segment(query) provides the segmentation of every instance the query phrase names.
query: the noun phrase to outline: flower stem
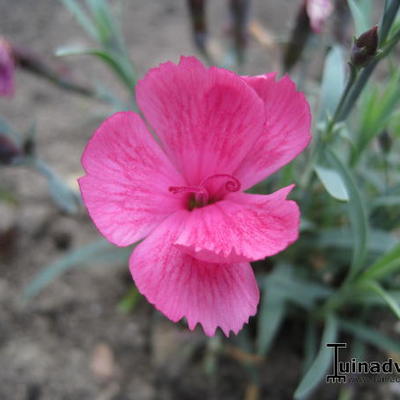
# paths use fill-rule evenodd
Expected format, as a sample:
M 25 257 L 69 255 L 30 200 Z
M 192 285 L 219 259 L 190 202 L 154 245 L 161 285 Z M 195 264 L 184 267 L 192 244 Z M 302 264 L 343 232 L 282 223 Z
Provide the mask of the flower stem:
M 380 32 L 380 46 L 384 45 L 374 58 L 362 71 L 359 75 L 348 97 L 342 106 L 342 110 L 338 116 L 337 122 L 343 121 L 347 118 L 354 106 L 357 100 L 373 72 L 380 61 L 387 56 L 400 39 L 400 28 L 395 32 L 389 40 L 389 41 L 385 43 L 387 36 L 393 23 L 398 10 L 400 6 L 400 1 L 398 0 L 391 1 L 387 0 L 385 6 L 385 12 L 382 21 Z
M 384 13 L 381 24 L 379 43 L 381 45 L 384 43 L 389 33 L 391 27 L 394 21 L 399 8 L 400 8 L 400 1 L 398 0 L 386 0 L 385 3 Z
M 366 66 L 359 76 L 347 98 L 342 107 L 341 113 L 338 116 L 337 122 L 344 121 L 348 116 L 352 110 L 357 100 L 365 86 L 375 68 L 378 63 L 378 59 L 374 59 L 368 66 Z
M 336 123 L 340 121 L 339 118 L 346 100 L 353 86 L 357 76 L 357 69 L 350 63 L 350 75 L 348 81 L 333 115 L 332 119 L 328 123 L 325 131 L 320 133 L 315 139 L 315 143 L 308 160 L 305 169 L 303 176 L 302 182 L 302 186 L 306 188 L 305 193 L 307 193 L 312 183 L 313 170 L 313 166 L 318 162 L 320 153 L 323 148 L 325 143 L 329 142 L 331 138 L 334 127 Z M 325 133 L 323 138 L 320 134 Z
M 379 42 L 381 49 L 375 56 L 371 62 L 359 73 L 359 69 L 351 65 L 350 76 L 344 91 L 338 105 L 332 118 L 329 122 L 325 131 L 324 145 L 330 140 L 336 123 L 343 121 L 348 117 L 375 68 L 382 59 L 387 56 L 400 39 L 400 28 L 387 40 L 391 27 L 395 19 L 397 12 L 400 7 L 400 0 L 386 0 L 385 5 L 385 9 L 381 25 Z M 338 309 L 347 302 L 348 299 L 359 286 L 362 281 L 366 273 L 356 275 L 349 273 L 344 280 L 336 292 L 331 296 L 327 300 L 321 307 L 316 310 L 316 316 L 325 316 Z M 316 146 L 314 150 L 317 154 L 323 146 Z M 310 158 L 313 162 L 318 155 L 316 154 Z M 308 177 L 308 185 L 311 181 L 311 177 Z
M 329 140 L 331 134 L 336 123 L 342 120 L 341 118 L 342 112 L 343 114 L 344 107 L 358 75 L 358 70 L 353 64 L 349 63 L 350 70 L 350 74 L 347 83 L 340 100 L 337 106 L 334 114 L 332 118 L 329 122 L 326 132 L 326 139 Z

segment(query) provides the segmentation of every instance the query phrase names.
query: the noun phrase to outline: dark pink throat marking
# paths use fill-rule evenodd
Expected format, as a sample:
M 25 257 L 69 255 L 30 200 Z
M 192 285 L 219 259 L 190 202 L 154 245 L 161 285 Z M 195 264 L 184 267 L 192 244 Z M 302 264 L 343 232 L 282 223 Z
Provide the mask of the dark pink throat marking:
M 169 191 L 174 194 L 183 193 L 188 193 L 188 209 L 191 210 L 195 208 L 203 207 L 209 204 L 211 204 L 223 199 L 227 193 L 239 191 L 241 187 L 240 181 L 232 175 L 226 174 L 216 174 L 206 178 L 197 186 L 173 186 L 169 187 Z

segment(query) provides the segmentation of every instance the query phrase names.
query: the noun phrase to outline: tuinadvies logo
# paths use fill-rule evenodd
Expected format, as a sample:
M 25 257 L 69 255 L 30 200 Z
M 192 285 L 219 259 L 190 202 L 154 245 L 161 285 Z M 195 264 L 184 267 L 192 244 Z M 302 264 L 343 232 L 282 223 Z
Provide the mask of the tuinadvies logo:
M 355 358 L 353 358 L 349 361 L 340 361 L 339 354 L 341 349 L 347 348 L 347 343 L 329 343 L 325 346 L 332 348 L 333 354 L 333 373 L 326 376 L 326 383 L 346 383 L 349 374 L 355 375 L 389 375 L 394 376 L 390 381 L 400 382 L 400 363 L 395 361 L 391 358 L 390 358 L 383 362 L 373 361 L 368 362 L 366 361 L 359 361 Z M 374 382 L 379 382 L 388 379 L 373 379 Z

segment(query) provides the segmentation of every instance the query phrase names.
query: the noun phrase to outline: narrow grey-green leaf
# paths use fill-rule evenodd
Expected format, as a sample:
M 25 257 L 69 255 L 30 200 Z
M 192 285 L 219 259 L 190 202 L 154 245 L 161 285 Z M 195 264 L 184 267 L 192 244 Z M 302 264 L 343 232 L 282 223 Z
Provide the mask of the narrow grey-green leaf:
M 356 291 L 348 301 L 354 304 L 361 304 L 375 306 L 382 306 L 386 304 L 382 297 L 378 295 L 374 292 L 368 291 Z M 389 290 L 391 291 L 385 291 L 400 305 L 400 290 Z
M 397 0 L 386 0 L 385 3 L 384 14 L 381 22 L 379 44 L 385 43 L 387 37 L 391 29 L 395 30 L 396 26 L 400 25 L 400 20 L 398 16 L 396 20 L 396 15 L 398 14 L 398 10 L 400 6 L 400 2 Z
M 392 339 L 381 333 L 375 330 L 364 324 L 359 323 L 348 320 L 340 319 L 339 322 L 340 327 L 347 332 L 352 334 L 361 340 L 376 347 L 376 348 L 390 352 L 400 353 L 400 341 Z
M 393 312 L 396 316 L 396 317 L 400 319 L 400 307 L 396 300 L 391 296 L 389 292 L 385 291 L 385 289 L 380 286 L 376 281 L 367 281 L 363 283 L 363 287 L 366 287 L 370 289 L 382 297 L 382 298 Z
M 97 264 L 106 262 L 119 261 L 123 258 L 128 258 L 131 250 L 126 248 L 122 249 L 115 246 L 103 239 L 99 240 L 79 248 L 68 253 L 63 257 L 54 262 L 42 269 L 24 290 L 24 297 L 28 299 L 36 295 L 45 287 L 60 275 L 69 269 L 89 263 L 93 263 Z
M 321 165 L 315 165 L 314 167 L 315 171 L 321 182 L 330 195 L 338 200 L 343 201 L 349 201 L 349 196 L 344 183 L 341 176 L 338 172 L 334 170 Z
M 112 19 L 110 10 L 107 3 L 103 0 L 86 0 L 86 3 L 91 11 L 92 17 L 95 23 L 100 41 L 103 45 L 107 46 L 110 39 L 113 33 Z
M 318 117 L 318 121 L 322 121 L 326 119 L 327 116 L 331 116 L 334 112 L 343 92 L 345 85 L 345 65 L 342 48 L 339 46 L 334 46 L 329 52 L 325 60 L 324 69 L 322 80 Z
M 336 248 L 348 250 L 353 250 L 355 243 L 358 239 L 354 237 L 353 231 L 344 227 L 339 229 L 322 229 L 318 232 L 318 236 L 312 241 L 313 246 L 323 248 Z M 368 233 L 369 240 L 368 247 L 368 252 L 376 256 L 383 254 L 393 249 L 398 243 L 398 241 L 395 236 L 383 230 L 371 229 Z M 304 244 L 308 239 L 304 239 Z
M 400 100 L 400 71 L 395 70 L 392 74 L 386 85 L 381 87 L 377 86 L 368 88 L 362 99 L 360 110 L 360 119 L 358 125 L 356 144 L 352 150 L 352 160 L 353 166 L 363 153 L 368 147 L 373 139 L 381 133 L 388 125 L 395 114 Z
M 337 170 L 341 176 L 345 185 L 350 198 L 348 204 L 348 211 L 354 237 L 353 257 L 351 266 L 350 277 L 354 276 L 362 266 L 367 252 L 368 228 L 367 216 L 364 204 L 351 172 L 345 164 L 328 148 L 324 153 L 329 164 Z
M 58 56 L 87 55 L 95 56 L 96 57 L 110 67 L 115 72 L 122 82 L 125 85 L 131 90 L 133 89 L 136 81 L 135 73 L 132 66 L 129 61 L 121 55 L 104 50 L 95 48 L 88 48 L 80 46 L 65 46 L 57 49 L 55 53 Z
M 361 279 L 362 280 L 379 279 L 399 270 L 400 270 L 400 243 L 391 250 L 380 258 L 362 274 Z
M 79 4 L 76 0 L 60 0 L 64 5 L 71 13 L 76 19 L 79 23 L 91 37 L 97 40 L 98 36 L 97 30 L 95 26 L 84 10 Z
M 80 204 L 80 199 L 76 193 L 64 183 L 58 175 L 45 163 L 41 160 L 36 158 L 31 158 L 28 164 L 32 166 L 41 174 L 47 179 L 49 190 L 49 192 L 57 206 L 64 211 L 68 213 L 73 213 L 77 212 Z
M 332 354 L 332 349 L 327 347 L 325 344 L 335 342 L 337 337 L 337 320 L 333 315 L 329 315 L 326 320 L 321 342 L 320 349 L 316 358 L 309 369 L 303 377 L 294 394 L 295 399 L 302 399 L 306 397 L 318 384 L 325 375 L 331 362 Z
M 311 366 L 316 357 L 317 353 L 318 346 L 317 339 L 318 341 L 317 334 L 317 327 L 315 322 L 310 316 L 307 322 L 307 326 L 305 331 L 304 348 L 303 371 L 303 373 L 307 372 Z
M 387 207 L 400 206 L 400 196 L 392 195 L 393 196 L 387 195 L 389 196 L 384 196 L 378 197 L 373 200 L 372 201 L 370 205 L 371 209 L 374 209 L 380 207 Z
M 299 306 L 308 309 L 315 307 L 316 302 L 329 296 L 332 294 L 332 289 L 318 283 L 300 278 L 293 273 L 293 266 L 286 264 L 279 264 L 271 275 L 267 276 L 266 283 L 262 285 L 267 293 L 273 292 L 278 297 L 278 293 L 286 300 Z
M 267 282 L 264 286 L 262 301 L 260 305 L 258 330 L 257 337 L 257 353 L 264 356 L 268 351 L 282 323 L 285 313 L 285 295 L 281 288 L 270 284 Z
M 52 177 L 49 181 L 48 179 L 49 191 L 54 201 L 58 206 L 59 208 L 68 213 L 72 214 L 77 212 L 80 203 L 80 199 L 77 194 L 66 185 L 66 184 L 56 177 Z
M 276 285 L 282 287 L 282 291 L 286 294 L 286 299 L 291 302 L 307 309 L 312 309 L 315 305 L 317 301 L 326 298 L 332 294 L 332 289 L 322 285 L 309 280 L 300 279 L 293 275 L 290 279 L 285 282 L 279 281 L 276 282 Z

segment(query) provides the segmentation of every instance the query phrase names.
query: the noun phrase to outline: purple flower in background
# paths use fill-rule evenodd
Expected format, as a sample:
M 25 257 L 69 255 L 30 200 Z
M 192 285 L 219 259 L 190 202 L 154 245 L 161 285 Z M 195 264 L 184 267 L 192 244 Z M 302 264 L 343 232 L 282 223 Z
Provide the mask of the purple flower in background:
M 306 0 L 306 8 L 307 14 L 310 20 L 310 24 L 312 29 L 316 34 L 321 32 L 326 21 L 331 14 L 333 10 L 333 5 L 331 0 Z
M 4 39 L 0 37 L 0 96 L 12 96 L 14 93 L 14 77 L 15 63 L 10 44 Z

